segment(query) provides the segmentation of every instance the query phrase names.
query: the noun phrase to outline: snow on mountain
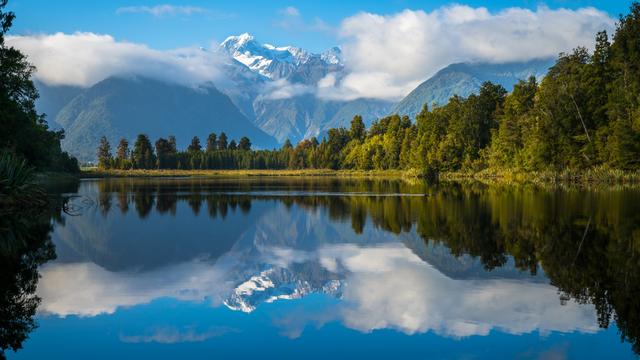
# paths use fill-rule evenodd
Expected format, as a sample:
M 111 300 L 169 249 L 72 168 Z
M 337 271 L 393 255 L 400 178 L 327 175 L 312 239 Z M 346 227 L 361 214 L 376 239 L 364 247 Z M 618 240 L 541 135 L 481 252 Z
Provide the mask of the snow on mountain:
M 320 54 L 322 60 L 326 62 L 327 63 L 335 65 L 343 65 L 342 53 L 340 48 L 338 47 L 333 47 L 325 51 Z
M 273 80 L 287 78 L 292 74 L 302 65 L 316 59 L 320 59 L 323 66 L 328 66 L 341 64 L 340 48 L 333 48 L 321 54 L 313 54 L 299 47 L 287 46 L 280 47 L 269 44 L 260 44 L 251 34 L 245 33 L 237 36 L 230 36 L 220 44 L 219 50 L 227 54 L 253 71 Z
M 318 98 L 313 92 L 319 81 L 332 73 L 337 79 L 343 75 L 344 69 L 341 48 L 333 47 L 319 54 L 313 53 L 301 48 L 292 46 L 278 46 L 260 43 L 248 33 L 239 35 L 227 37 L 219 46 L 217 52 L 229 58 L 223 71 L 227 74 L 225 82 L 220 81 L 216 84 L 254 124 L 283 144 L 287 139 L 295 143 L 305 138 L 321 136 L 331 127 L 347 126 L 356 113 L 361 114 L 367 124 L 390 111 L 392 104 L 386 101 L 371 99 L 358 99 L 350 101 L 329 100 Z M 293 89 L 304 89 L 304 91 L 291 91 L 291 96 L 270 96 L 275 92 L 294 84 Z
M 288 300 L 299 299 L 311 293 L 321 293 L 337 297 L 340 297 L 342 289 L 342 282 L 339 280 L 330 280 L 318 287 L 295 272 L 286 268 L 274 267 L 263 271 L 237 286 L 230 295 L 223 303 L 230 309 L 247 313 L 253 312 L 260 303 L 270 303 L 279 300 Z

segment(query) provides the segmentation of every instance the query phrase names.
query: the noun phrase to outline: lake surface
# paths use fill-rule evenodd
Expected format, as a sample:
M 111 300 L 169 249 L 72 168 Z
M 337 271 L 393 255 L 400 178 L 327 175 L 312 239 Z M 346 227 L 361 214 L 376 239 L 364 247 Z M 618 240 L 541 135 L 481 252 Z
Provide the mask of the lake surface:
M 26 294 L 34 291 L 40 299 L 35 317 L 37 329 L 18 328 L 29 337 L 18 352 L 6 352 L 9 359 L 123 359 L 300 358 L 497 359 L 619 359 L 636 358 L 640 325 L 640 190 L 621 187 L 591 190 L 460 184 L 431 186 L 421 182 L 316 178 L 247 178 L 239 179 L 120 179 L 86 180 L 64 191 L 64 210 L 53 215 L 49 241 L 47 227 L 14 227 L 14 237 L 42 236 L 42 243 L 27 252 L 35 261 L 6 270 L 9 279 L 40 278 L 36 287 L 18 284 Z M 7 306 L 4 316 L 20 313 L 20 306 Z

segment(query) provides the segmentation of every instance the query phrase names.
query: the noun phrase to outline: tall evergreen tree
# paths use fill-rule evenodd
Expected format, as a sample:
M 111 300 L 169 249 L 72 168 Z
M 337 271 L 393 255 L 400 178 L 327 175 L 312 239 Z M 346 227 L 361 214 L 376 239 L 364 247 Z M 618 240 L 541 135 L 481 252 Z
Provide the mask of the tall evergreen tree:
M 138 169 L 151 169 L 155 167 L 155 157 L 151 143 L 147 135 L 143 134 L 139 134 L 134 144 L 134 148 L 132 152 L 132 162 L 134 167 Z
M 188 147 L 187 151 L 190 152 L 199 152 L 201 151 L 201 147 L 200 140 L 197 136 L 194 136 L 191 141 L 190 145 Z
M 102 136 L 100 140 L 100 144 L 97 153 L 97 157 L 99 162 L 98 164 L 100 168 L 105 169 L 111 167 L 112 158 L 111 147 L 106 137 Z
M 116 153 L 116 157 L 115 166 L 121 169 L 125 169 L 129 167 L 129 143 L 125 138 L 121 138 L 118 144 Z
M 218 150 L 226 150 L 228 145 L 227 140 L 228 142 L 227 135 L 223 132 L 221 132 L 219 137 L 218 140 Z
M 155 142 L 155 146 L 157 161 L 157 167 L 160 169 L 175 168 L 175 156 L 176 154 L 172 145 L 167 139 L 161 138 Z
M 355 115 L 352 120 L 351 123 L 349 135 L 352 140 L 358 140 L 356 141 L 361 142 L 364 140 L 366 128 L 361 115 Z
M 216 150 L 217 148 L 218 142 L 216 133 L 211 133 L 207 138 L 206 147 L 206 151 L 209 152 Z
M 177 153 L 177 144 L 176 139 L 174 135 L 170 135 L 168 138 L 168 141 L 171 146 L 171 149 L 173 153 Z
M 121 138 L 118 145 L 117 150 L 117 159 L 122 160 L 128 159 L 129 155 L 129 145 L 128 141 L 124 138 Z
M 242 137 L 238 145 L 239 150 L 247 151 L 251 150 L 251 144 L 252 146 L 250 139 L 247 137 Z

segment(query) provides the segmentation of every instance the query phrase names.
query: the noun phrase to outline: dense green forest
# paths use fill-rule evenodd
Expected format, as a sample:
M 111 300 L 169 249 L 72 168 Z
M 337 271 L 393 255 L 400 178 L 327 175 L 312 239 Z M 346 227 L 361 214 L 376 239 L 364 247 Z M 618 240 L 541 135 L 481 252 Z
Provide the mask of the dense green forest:
M 406 116 L 394 115 L 377 120 L 367 130 L 361 116 L 354 116 L 350 128 L 331 128 L 320 143 L 314 138 L 302 141 L 294 147 L 288 141 L 281 149 L 269 151 L 251 151 L 249 147 L 226 142 L 226 136 L 211 134 L 203 151 L 196 137 L 186 151 L 178 152 L 174 141 L 159 139 L 153 148 L 148 138 L 139 136 L 130 155 L 125 140 L 121 141 L 115 159 L 106 140 L 101 144 L 98 155 L 101 167 L 132 168 L 226 169 L 293 169 L 316 168 L 347 169 L 415 169 L 425 174 L 443 172 L 493 170 L 537 171 L 584 170 L 598 167 L 625 170 L 640 169 L 640 3 L 632 3 L 629 15 L 621 17 L 611 41 L 605 31 L 596 34 L 596 46 L 592 53 L 584 48 L 577 48 L 571 53 L 561 54 L 546 76 L 539 82 L 534 78 L 522 80 L 510 92 L 498 85 L 484 83 L 479 92 L 466 98 L 455 96 L 444 106 L 429 108 L 425 106 L 413 121 Z

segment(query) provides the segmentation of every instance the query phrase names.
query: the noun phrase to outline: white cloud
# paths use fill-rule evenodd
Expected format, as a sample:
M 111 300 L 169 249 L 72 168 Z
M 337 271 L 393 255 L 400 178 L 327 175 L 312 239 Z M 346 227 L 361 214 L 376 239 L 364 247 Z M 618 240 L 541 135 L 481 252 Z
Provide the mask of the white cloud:
M 90 316 L 113 313 L 119 308 L 145 304 L 162 297 L 169 297 L 185 301 L 201 301 L 206 298 L 215 306 L 219 306 L 233 287 L 226 278 L 228 270 L 221 264 L 209 264 L 202 261 L 195 260 L 144 273 L 111 272 L 92 263 L 54 264 L 44 267 L 41 273 L 43 279 L 38 286 L 38 295 L 44 299 L 39 311 L 64 317 L 69 315 Z M 68 281 L 71 277 L 75 281 Z
M 336 248 L 333 252 L 349 272 L 343 298 L 341 317 L 346 326 L 365 332 L 391 328 L 410 334 L 432 331 L 445 336 L 462 337 L 474 335 L 486 335 L 494 329 L 513 334 L 536 332 L 547 333 L 551 331 L 566 332 L 597 332 L 598 328 L 593 307 L 570 301 L 561 306 L 557 293 L 557 289 L 550 285 L 516 280 L 457 280 L 449 278 L 421 260 L 408 249 L 400 246 L 380 248 Z
M 534 11 L 520 8 L 510 8 L 494 13 L 489 12 L 486 8 L 473 8 L 468 6 L 454 5 L 440 8 L 431 12 L 406 10 L 396 14 L 386 16 L 369 13 L 361 13 L 345 19 L 342 23 L 339 31 L 343 41 L 342 47 L 348 74 L 332 89 L 327 89 L 319 95 L 326 97 L 368 97 L 396 99 L 405 95 L 418 84 L 434 74 L 438 70 L 452 63 L 466 61 L 509 62 L 551 57 L 579 46 L 593 47 L 596 32 L 605 29 L 612 30 L 616 21 L 605 13 L 594 8 L 584 8 L 576 10 L 561 9 L 553 10 L 546 7 L 540 7 Z
M 146 13 L 152 15 L 156 17 L 168 16 L 183 15 L 188 15 L 199 14 L 208 12 L 208 10 L 200 7 L 194 6 L 177 6 L 166 4 L 160 4 L 162 5 L 150 6 L 133 6 L 121 7 L 116 10 L 116 14 L 131 13 Z
M 260 96 L 261 99 L 270 100 L 278 100 L 290 98 L 306 94 L 315 93 L 315 87 L 304 84 L 296 83 L 291 83 L 284 79 L 278 79 L 271 82 L 266 83 L 263 89 L 263 92 Z
M 292 6 L 288 6 L 281 11 L 284 15 L 291 16 L 295 17 L 300 15 L 300 13 L 298 9 Z
M 335 307 L 310 313 L 298 312 L 281 318 L 277 323 L 288 336 L 298 337 L 310 323 L 320 326 L 331 321 L 341 321 L 345 326 L 365 333 L 380 329 L 394 329 L 409 334 L 431 331 L 444 336 L 459 338 L 475 335 L 487 336 L 493 329 L 512 334 L 562 332 L 578 332 L 594 333 L 599 330 L 593 305 L 578 304 L 574 300 L 561 305 L 556 288 L 547 284 L 515 280 L 496 279 L 486 280 L 458 280 L 449 278 L 422 260 L 409 249 L 400 244 L 387 244 L 376 247 L 362 247 L 351 244 L 340 244 L 323 247 L 314 252 L 287 251 L 281 250 L 271 253 L 283 255 L 289 263 L 310 261 L 315 257 L 329 271 L 343 270 L 345 287 L 339 304 Z M 286 260 L 276 260 L 280 264 Z
M 9 45 L 16 47 L 28 55 L 29 60 L 37 67 L 36 78 L 50 85 L 68 85 L 89 86 L 110 76 L 132 74 L 146 76 L 187 85 L 191 85 L 214 80 L 219 76 L 218 60 L 213 54 L 194 47 L 164 51 L 154 50 L 145 45 L 127 42 L 117 41 L 112 36 L 89 33 L 76 33 L 72 34 L 57 33 L 49 35 L 21 36 L 11 36 L 6 39 Z
M 222 336 L 228 333 L 239 332 L 235 329 L 226 327 L 212 327 L 204 331 L 199 331 L 192 327 L 187 327 L 183 329 L 179 329 L 174 327 L 163 327 L 161 328 L 155 329 L 148 334 L 140 335 L 119 335 L 120 340 L 126 343 L 151 343 L 172 344 L 190 342 L 201 342 L 216 337 Z

